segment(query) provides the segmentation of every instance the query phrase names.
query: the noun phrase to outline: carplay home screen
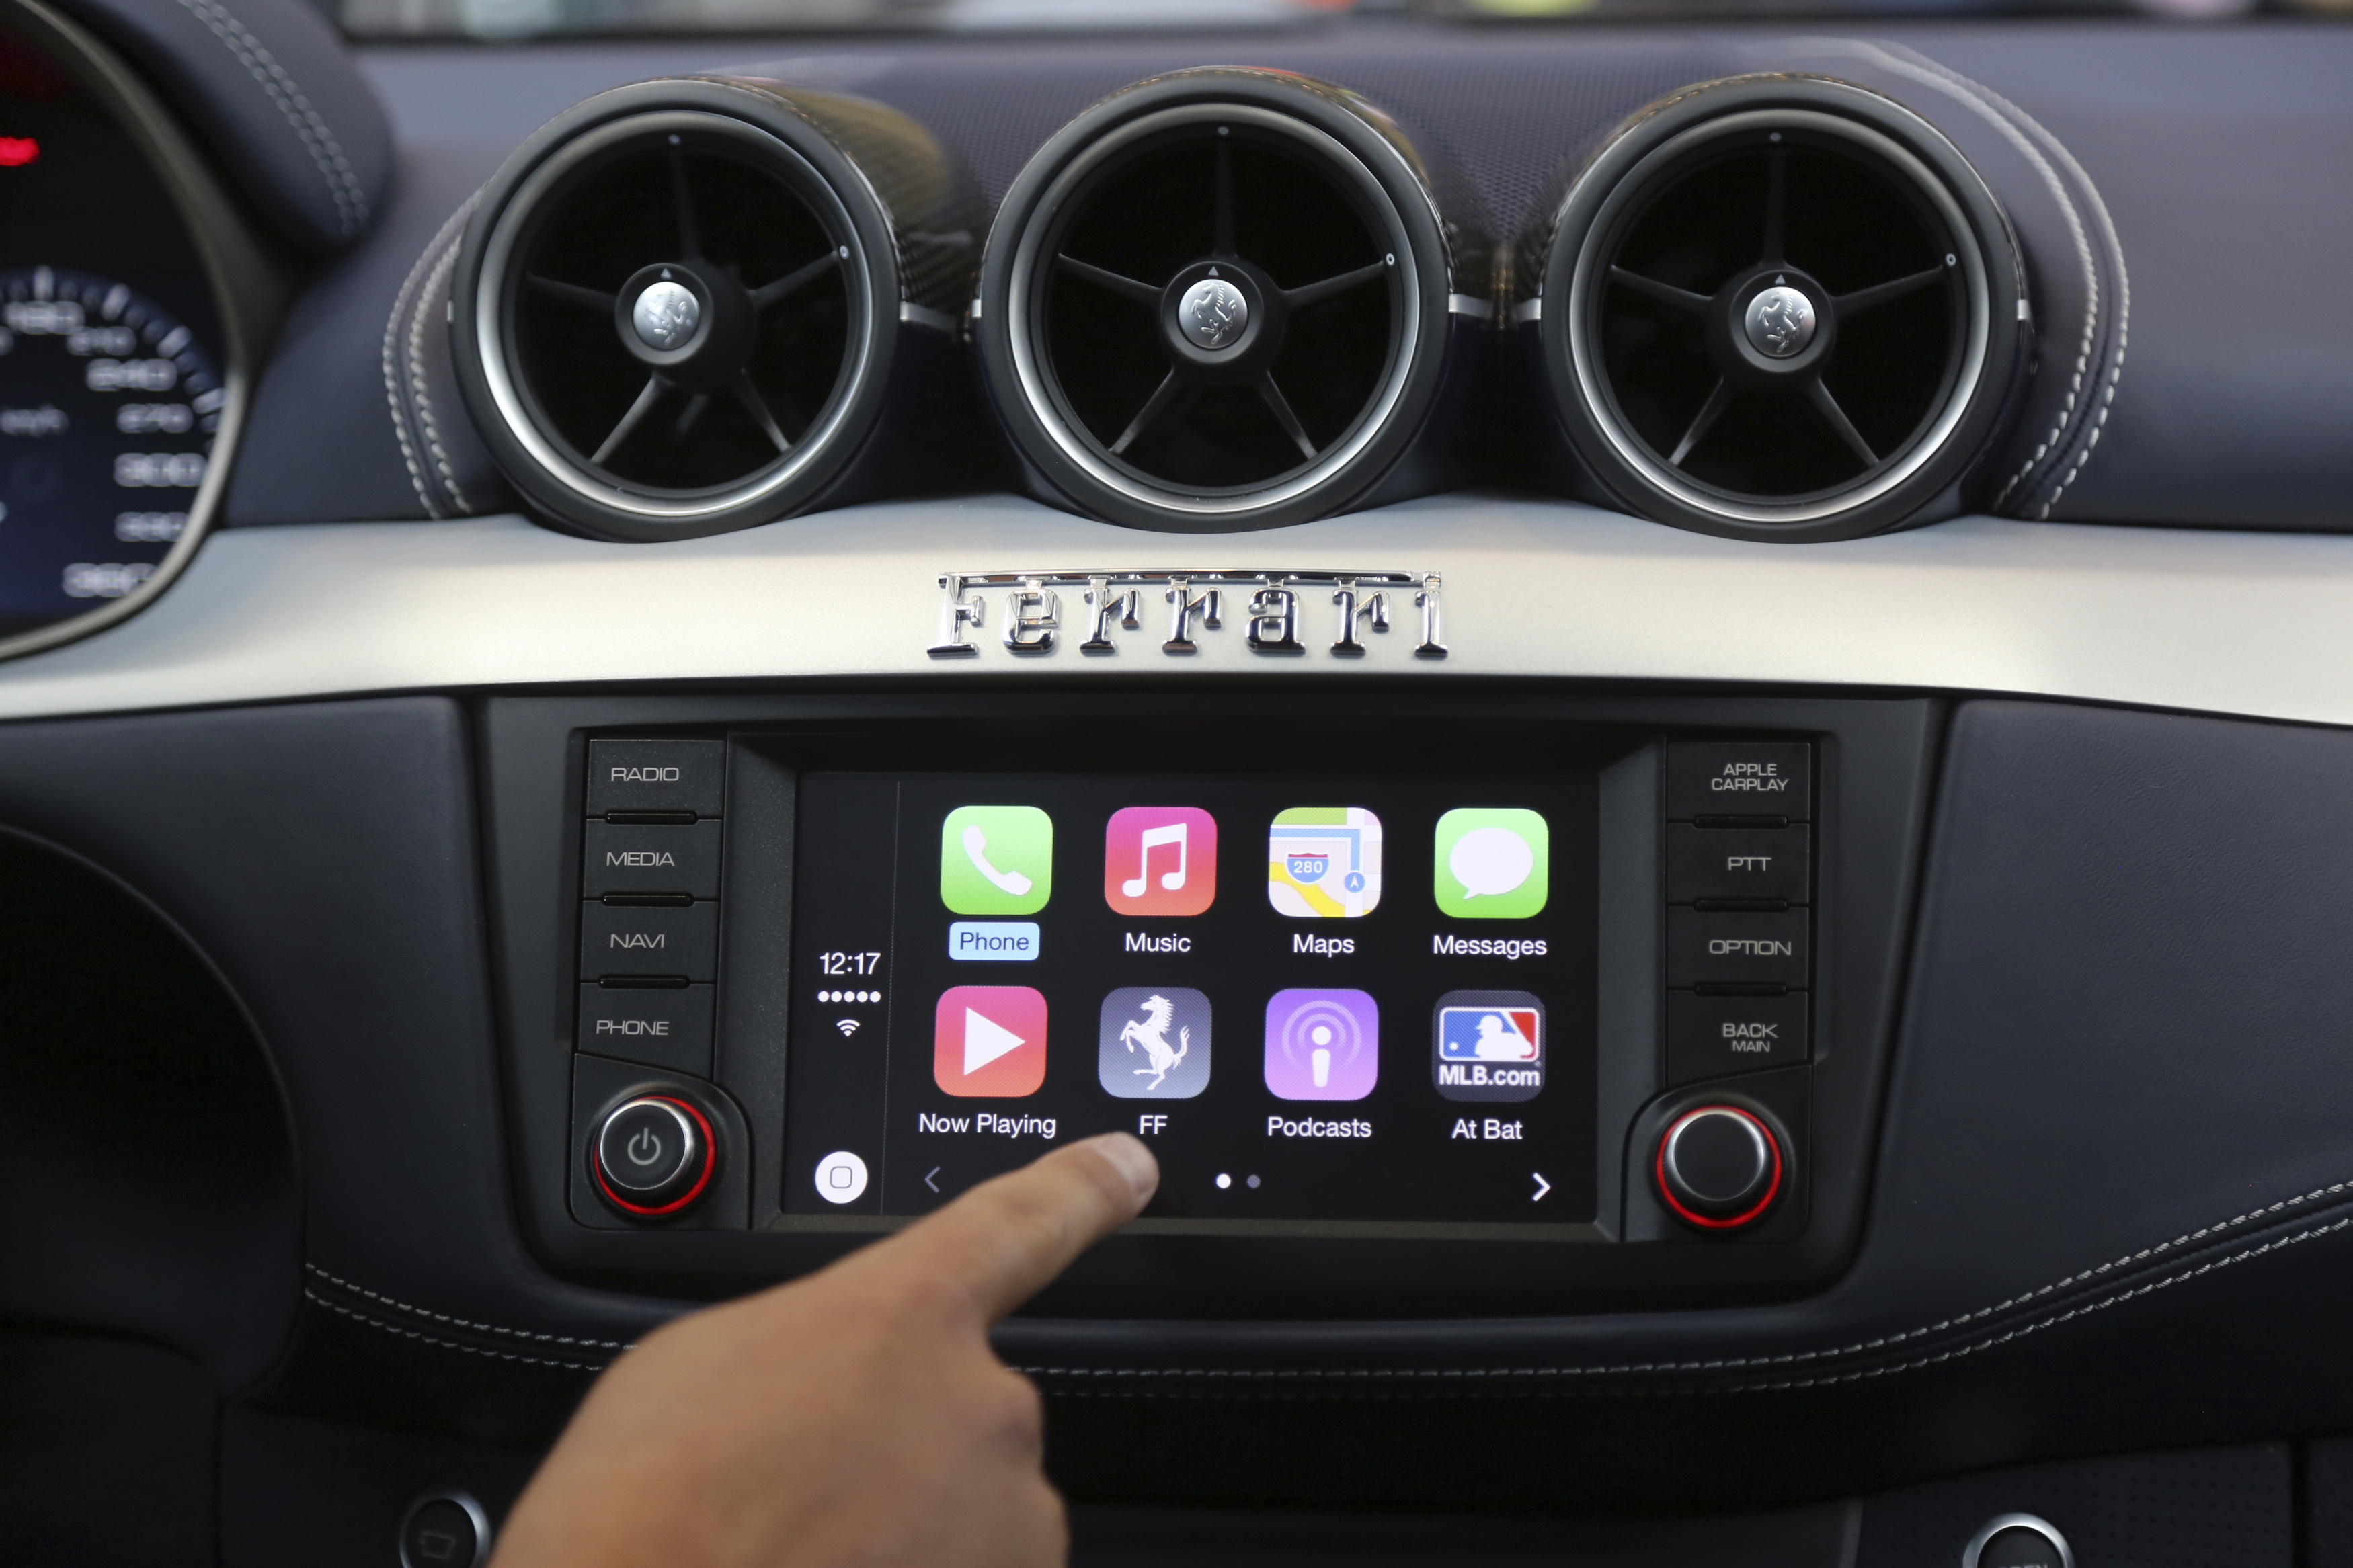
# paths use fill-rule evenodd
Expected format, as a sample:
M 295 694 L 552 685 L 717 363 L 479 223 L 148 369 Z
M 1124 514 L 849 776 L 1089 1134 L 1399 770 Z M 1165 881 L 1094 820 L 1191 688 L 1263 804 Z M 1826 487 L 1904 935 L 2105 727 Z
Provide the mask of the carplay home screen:
M 805 774 L 799 798 L 785 1211 L 818 1222 L 918 1214 L 1054 1146 L 1112 1129 L 1138 1133 L 1160 1155 L 1164 1184 L 1146 1216 L 1211 1229 L 1346 1232 L 1434 1223 L 1577 1224 L 1595 1217 L 1596 785 L 1590 774 L 1279 777 L 839 773 Z

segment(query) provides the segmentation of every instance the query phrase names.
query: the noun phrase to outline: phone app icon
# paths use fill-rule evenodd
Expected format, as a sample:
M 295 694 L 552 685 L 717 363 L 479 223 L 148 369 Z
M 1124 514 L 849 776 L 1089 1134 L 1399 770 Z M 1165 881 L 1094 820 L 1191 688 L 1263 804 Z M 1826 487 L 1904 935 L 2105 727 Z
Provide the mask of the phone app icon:
M 1016 986 L 957 986 L 944 992 L 935 1009 L 934 1078 L 938 1087 L 947 1094 L 962 1097 L 1018 1098 L 1036 1093 L 1045 1079 L 1048 1011 L 1045 997 L 1034 988 Z
M 1215 897 L 1217 831 L 1215 820 L 1207 810 L 1190 807 L 1130 806 L 1113 813 L 1106 828 L 1103 890 L 1108 906 L 1121 914 L 1147 917 L 1199 915 L 1210 906 Z
M 1295 918 L 1356 918 L 1373 911 L 1381 893 L 1382 828 L 1377 816 L 1362 807 L 1301 807 L 1283 810 L 1273 818 L 1269 836 L 1269 898 L 1276 911 Z
M 940 879 L 941 897 L 947 909 L 957 914 L 1028 914 L 1044 908 L 1051 893 L 1052 820 L 1043 809 L 1023 805 L 966 805 L 951 811 L 943 823 Z
M 1542 912 L 1548 897 L 1548 830 L 1545 818 L 1535 811 L 1521 808 L 1458 808 L 1447 812 L 1439 819 L 1435 837 L 1434 894 L 1440 912 L 1452 918 L 1525 919 Z
M 1545 1015 L 1542 1001 L 1525 992 L 1465 990 L 1444 994 L 1435 1006 L 1433 1024 L 1433 1079 L 1440 1096 L 1459 1101 L 1520 1101 L 1535 1098 L 1542 1090 L 1545 1074 Z
M 1378 1008 L 1373 997 L 1364 991 L 1345 989 L 1288 989 L 1277 993 L 1267 1004 L 1264 1072 L 1266 1086 L 1276 1097 L 1294 1100 L 1356 1100 L 1372 1092 L 1378 1077 Z
M 1178 987 L 1127 987 L 1111 991 L 1102 1005 L 1099 1047 L 1099 1079 L 1106 1092 L 1122 1099 L 1186 1100 L 1199 1095 L 1208 1085 L 1211 1068 L 1211 1006 L 1201 991 Z

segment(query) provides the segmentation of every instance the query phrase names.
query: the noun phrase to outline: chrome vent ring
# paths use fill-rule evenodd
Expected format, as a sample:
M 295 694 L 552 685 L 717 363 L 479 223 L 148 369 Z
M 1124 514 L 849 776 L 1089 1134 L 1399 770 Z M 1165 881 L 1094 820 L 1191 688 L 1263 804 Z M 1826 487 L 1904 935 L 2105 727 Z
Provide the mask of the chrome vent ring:
M 1545 268 L 1539 334 L 1545 373 L 1568 439 L 1610 494 L 1660 521 L 1736 536 L 1788 539 L 1848 538 L 1914 520 L 1953 491 L 1986 451 L 2021 364 L 2021 270 L 2008 225 L 1975 172 L 1942 135 L 1900 106 L 1847 83 L 1762 77 L 1695 89 L 1633 123 L 1579 176 L 1559 211 Z

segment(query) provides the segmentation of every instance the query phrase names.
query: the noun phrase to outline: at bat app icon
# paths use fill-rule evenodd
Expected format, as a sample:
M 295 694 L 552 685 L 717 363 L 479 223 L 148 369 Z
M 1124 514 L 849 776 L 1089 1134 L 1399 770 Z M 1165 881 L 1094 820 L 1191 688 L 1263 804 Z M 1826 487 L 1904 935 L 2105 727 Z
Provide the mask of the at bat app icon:
M 1215 819 L 1205 809 L 1179 806 L 1129 806 L 1115 812 L 1109 820 L 1105 838 L 1104 896 L 1110 908 L 1120 914 L 1147 918 L 1194 916 L 1204 912 L 1213 901 L 1216 889 L 1217 832 Z
M 1046 1071 L 1047 1002 L 1039 991 L 1025 986 L 974 986 L 951 987 L 941 995 L 935 1012 L 934 1079 L 942 1091 L 958 1097 L 1018 1098 L 1034 1094 L 1042 1085 Z

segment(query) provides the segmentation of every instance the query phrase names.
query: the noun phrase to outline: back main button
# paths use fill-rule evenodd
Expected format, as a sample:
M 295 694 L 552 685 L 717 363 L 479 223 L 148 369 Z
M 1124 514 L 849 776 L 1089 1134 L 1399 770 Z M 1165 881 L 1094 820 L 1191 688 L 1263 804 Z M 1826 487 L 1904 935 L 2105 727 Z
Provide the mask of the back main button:
M 1810 820 L 1810 744 L 1804 742 L 1695 742 L 1672 743 L 1667 750 L 1667 816 L 1675 822 L 1713 816 L 1774 816 L 1798 820 Z
M 828 1154 L 818 1162 L 814 1173 L 814 1184 L 819 1195 L 831 1204 L 845 1205 L 861 1197 L 868 1184 L 869 1175 L 867 1167 L 860 1156 L 849 1151 L 839 1151 Z
M 586 814 L 596 817 L 610 812 L 693 812 L 698 817 L 722 816 L 725 760 L 724 742 L 714 740 L 591 740 L 586 746 Z

